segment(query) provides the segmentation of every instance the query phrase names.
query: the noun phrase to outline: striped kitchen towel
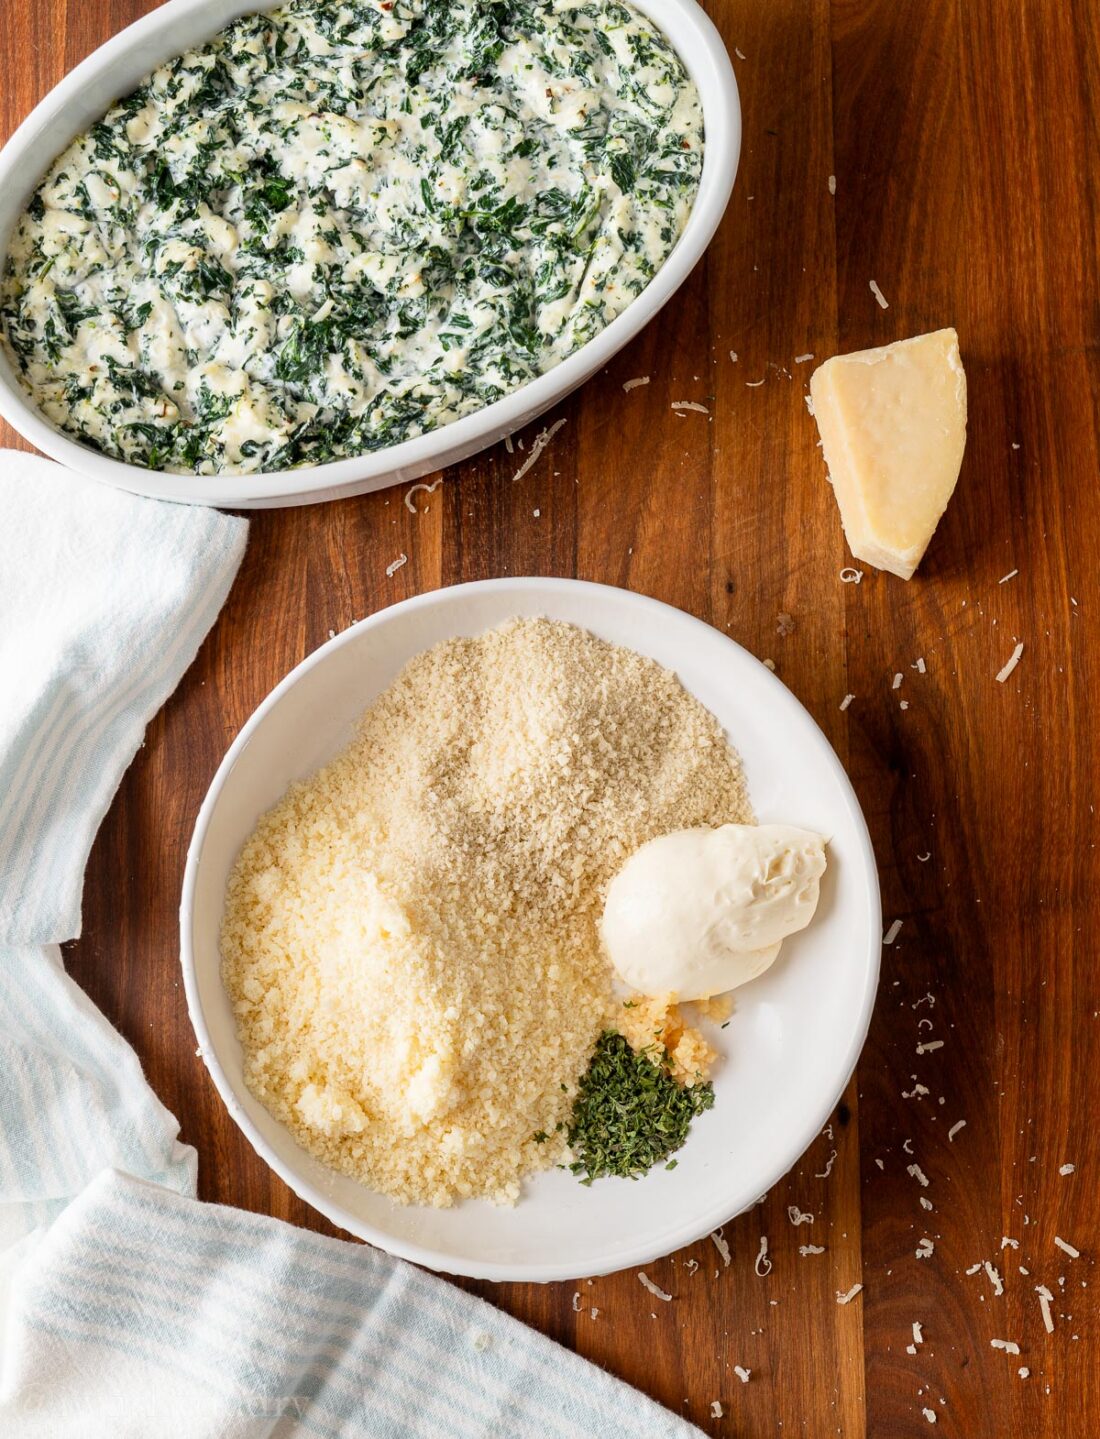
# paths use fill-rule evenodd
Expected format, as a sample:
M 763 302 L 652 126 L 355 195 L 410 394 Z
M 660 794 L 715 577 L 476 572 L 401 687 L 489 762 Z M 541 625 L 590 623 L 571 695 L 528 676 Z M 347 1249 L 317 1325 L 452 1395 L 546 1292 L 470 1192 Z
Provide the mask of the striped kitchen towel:
M 367 1247 L 321 1237 L 273 1220 L 195 1200 L 195 1155 L 145 1081 L 135 1054 L 65 972 L 56 942 L 77 935 L 84 864 L 96 829 L 151 716 L 176 685 L 224 600 L 244 550 L 245 522 L 98 488 L 41 460 L 0 452 L 0 926 L 0 1435 L 10 1439 L 262 1439 L 301 1434 L 326 1439 L 688 1439 L 699 1431 L 578 1357 L 448 1283 Z
M 0 944 L 61 942 L 80 934 L 80 903 L 84 869 L 94 835 L 151 718 L 175 687 L 222 606 L 243 554 L 248 523 L 205 509 L 148 501 L 85 479 L 45 459 L 13 451 L 0 451 Z

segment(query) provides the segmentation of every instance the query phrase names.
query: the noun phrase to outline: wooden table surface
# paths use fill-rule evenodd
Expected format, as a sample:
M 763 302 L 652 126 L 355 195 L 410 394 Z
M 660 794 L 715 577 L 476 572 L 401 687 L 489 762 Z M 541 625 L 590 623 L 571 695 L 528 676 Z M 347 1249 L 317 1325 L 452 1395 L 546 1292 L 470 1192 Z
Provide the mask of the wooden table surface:
M 65 953 L 72 974 L 136 1047 L 153 1085 L 199 1153 L 202 1196 L 326 1229 L 254 1156 L 227 1116 L 198 1058 L 179 979 L 176 915 L 186 844 L 204 791 L 227 745 L 267 690 L 335 629 L 421 590 L 501 574 L 577 575 L 654 595 L 708 620 L 774 666 L 833 741 L 856 786 L 877 846 L 886 921 L 903 924 L 884 956 L 879 1002 L 857 1075 L 826 1134 L 758 1206 L 726 1227 L 730 1267 L 707 1240 L 648 1269 L 674 1300 L 655 1304 L 632 1271 L 586 1284 L 468 1286 L 718 1435 L 903 1436 L 928 1432 L 972 1436 L 1085 1436 L 1100 1432 L 1100 1366 L 1097 1361 L 1100 1135 L 1094 1112 L 1100 1049 L 1100 858 L 1094 802 L 1100 759 L 1088 702 L 1100 692 L 1100 439 L 1100 10 L 1083 0 L 708 0 L 735 60 L 746 122 L 741 169 L 728 215 L 704 262 L 658 320 L 552 417 L 568 421 L 527 476 L 501 445 L 454 469 L 410 511 L 400 490 L 328 506 L 256 515 L 245 564 L 219 622 L 128 773 L 96 843 L 86 883 L 84 936 Z M 867 569 L 858 586 L 838 578 L 849 559 L 803 395 L 815 360 L 952 323 L 958 328 L 970 384 L 970 436 L 959 488 L 918 576 L 909 584 Z M 142 0 L 8 0 L 0 9 L 0 123 L 5 134 L 65 71 L 150 4 Z M 1024 656 L 1006 683 L 995 678 L 1019 638 Z M 752 1261 L 766 1235 L 774 1268 L 760 1279 Z M 1053 1333 L 1045 1333 L 1037 1285 L 1052 1291 Z M 792 1226 L 788 1205 L 814 1214 L 813 1226 Z M 673 412 L 677 400 L 700 401 L 710 414 Z

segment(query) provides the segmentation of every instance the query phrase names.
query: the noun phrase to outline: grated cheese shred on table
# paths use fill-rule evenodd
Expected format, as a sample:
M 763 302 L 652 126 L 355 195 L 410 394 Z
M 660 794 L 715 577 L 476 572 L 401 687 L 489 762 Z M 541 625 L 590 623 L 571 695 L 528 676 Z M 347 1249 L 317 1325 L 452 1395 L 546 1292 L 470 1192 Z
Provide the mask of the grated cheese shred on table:
M 222 934 L 223 971 L 242 1041 L 248 1087 L 311 1153 L 335 1169 L 401 1201 L 445 1206 L 472 1195 L 514 1203 L 525 1175 L 562 1161 L 573 1095 L 611 1010 L 610 970 L 599 948 L 597 921 L 607 883 L 629 853 L 655 835 L 684 827 L 751 820 L 739 764 L 715 719 L 660 665 L 565 624 L 518 619 L 476 638 L 453 639 L 417 657 L 371 707 L 349 748 L 264 815 L 243 847 L 229 882 Z

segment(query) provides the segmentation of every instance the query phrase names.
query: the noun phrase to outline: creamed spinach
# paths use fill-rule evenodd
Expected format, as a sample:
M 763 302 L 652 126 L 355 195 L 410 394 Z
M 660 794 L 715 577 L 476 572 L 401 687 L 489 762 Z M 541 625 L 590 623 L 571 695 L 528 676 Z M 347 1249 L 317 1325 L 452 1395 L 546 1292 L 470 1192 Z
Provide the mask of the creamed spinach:
M 29 392 L 47 416 L 76 438 L 129 463 L 176 472 L 270 471 L 351 456 L 397 443 L 482 407 L 553 367 L 601 330 L 644 289 L 678 240 L 697 189 L 704 149 L 699 96 L 671 46 L 647 19 L 614 0 L 293 0 L 280 9 L 239 19 L 206 44 L 163 65 L 59 157 L 14 230 L 0 289 L 3 338 Z

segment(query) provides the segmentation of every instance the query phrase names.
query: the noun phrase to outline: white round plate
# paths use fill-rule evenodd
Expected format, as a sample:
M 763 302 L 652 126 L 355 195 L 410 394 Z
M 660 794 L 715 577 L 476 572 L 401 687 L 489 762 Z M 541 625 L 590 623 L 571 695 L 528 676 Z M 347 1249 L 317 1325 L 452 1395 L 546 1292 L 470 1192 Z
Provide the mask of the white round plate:
M 365 619 L 314 652 L 271 693 L 245 725 L 216 774 L 200 812 L 187 860 L 181 908 L 182 961 L 189 1009 L 205 1062 L 230 1114 L 263 1159 L 303 1198 L 339 1227 L 406 1259 L 447 1272 L 497 1280 L 545 1281 L 605 1273 L 650 1261 L 706 1234 L 753 1203 L 790 1168 L 821 1130 L 847 1083 L 863 1043 L 875 995 L 880 958 L 881 912 L 874 856 L 859 804 L 836 756 L 806 710 L 760 662 L 715 629 L 676 609 L 623 590 L 570 580 L 528 578 L 476 582 L 415 597 Z M 247 1090 L 231 1007 L 221 981 L 218 938 L 226 881 L 235 857 L 261 814 L 280 799 L 290 782 L 314 772 L 349 742 L 359 717 L 414 655 L 447 638 L 478 633 L 518 614 L 568 621 L 664 663 L 718 717 L 742 758 L 757 819 L 805 826 L 829 837 L 829 864 L 816 917 L 809 929 L 785 942 L 779 961 L 764 976 L 736 992 L 736 1012 L 718 1036 L 724 1057 L 715 1069 L 715 1107 L 697 1120 L 672 1172 L 659 1167 L 640 1180 L 604 1179 L 587 1188 L 565 1170 L 536 1175 L 513 1210 L 471 1200 L 446 1211 L 398 1205 L 312 1159 Z

